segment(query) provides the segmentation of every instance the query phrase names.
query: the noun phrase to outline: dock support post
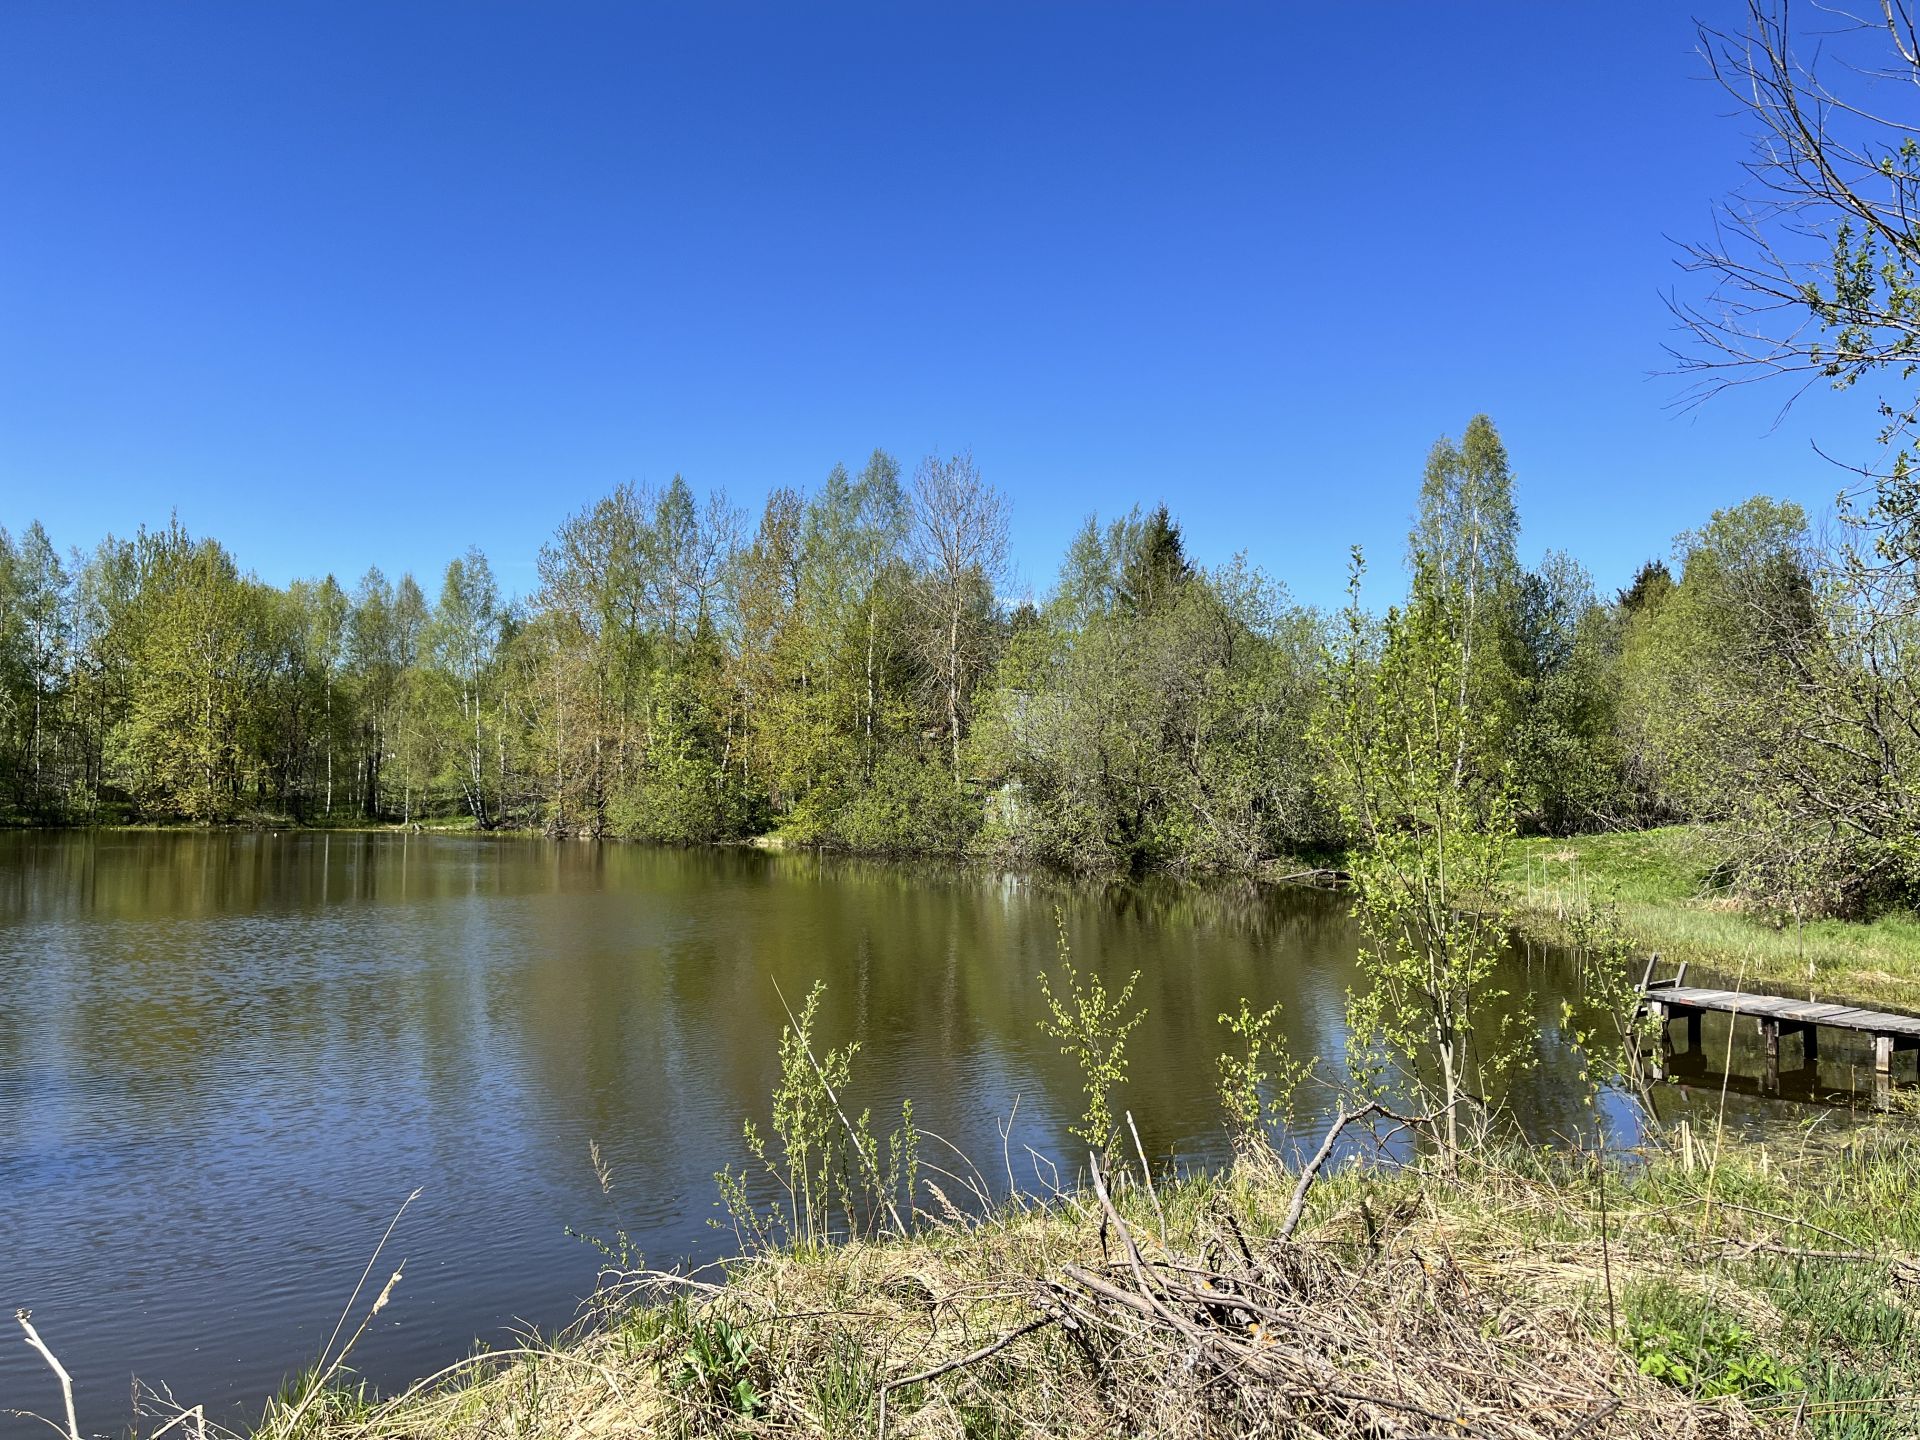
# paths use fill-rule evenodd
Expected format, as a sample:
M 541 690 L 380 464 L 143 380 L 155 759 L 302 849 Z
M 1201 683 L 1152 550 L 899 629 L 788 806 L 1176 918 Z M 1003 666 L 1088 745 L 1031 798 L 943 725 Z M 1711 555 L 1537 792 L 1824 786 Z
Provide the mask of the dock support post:
M 1697 1053 L 1702 1049 L 1702 1027 L 1703 1019 L 1702 1012 L 1695 1010 L 1688 1012 L 1686 1018 L 1686 1026 L 1687 1044 L 1690 1051 Z
M 1893 1036 L 1889 1034 L 1875 1034 L 1873 1038 L 1875 1071 L 1877 1075 L 1890 1076 L 1893 1047 Z
M 1779 1084 L 1779 1058 L 1781 1025 L 1777 1019 L 1762 1017 L 1759 1022 L 1765 1048 L 1765 1088 L 1770 1092 L 1777 1091 Z
M 1802 1028 L 1803 1054 L 1803 1067 L 1812 1067 L 1816 1064 L 1819 1056 L 1819 1047 L 1817 1035 L 1817 1024 L 1809 1023 Z

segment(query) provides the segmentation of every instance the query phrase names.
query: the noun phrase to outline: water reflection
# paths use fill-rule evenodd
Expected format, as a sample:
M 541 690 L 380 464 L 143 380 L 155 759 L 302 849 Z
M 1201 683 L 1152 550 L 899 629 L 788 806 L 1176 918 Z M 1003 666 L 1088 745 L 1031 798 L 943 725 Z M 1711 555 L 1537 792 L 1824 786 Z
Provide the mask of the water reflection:
M 1818 1119 L 1804 1114 L 1808 1106 L 1846 1114 L 1886 1112 L 1911 1094 L 1911 1087 L 1876 1072 L 1869 1034 L 1822 1027 L 1812 1056 L 1799 1036 L 1788 1036 L 1780 1046 L 1777 1069 L 1770 1073 L 1754 1017 L 1707 1013 L 1696 1016 L 1691 1026 L 1684 1016 L 1671 1021 L 1664 1034 L 1657 1034 L 1648 1053 L 1649 1073 L 1660 1082 L 1648 1094 L 1659 1118 L 1711 1123 L 1723 1116 L 1729 1125 L 1743 1132 L 1764 1132 L 1777 1128 L 1785 1117 Z
M 0 1306 L 27 1305 L 78 1379 L 84 1420 L 99 1429 L 123 1422 L 130 1372 L 217 1405 L 249 1404 L 319 1349 L 375 1238 L 403 1196 L 425 1187 L 395 1243 L 410 1260 L 405 1283 L 357 1358 L 381 1385 L 426 1372 L 515 1321 L 564 1322 L 593 1279 L 596 1257 L 562 1230 L 627 1228 L 655 1262 L 718 1254 L 712 1172 L 741 1158 L 740 1122 L 766 1112 L 783 1009 L 818 979 L 829 985 L 822 1040 L 862 1044 L 852 1103 L 888 1117 L 911 1095 L 920 1121 L 1002 1177 L 1000 1120 L 1018 1112 L 1007 1148 L 1071 1162 L 1064 1130 L 1079 1105 L 1078 1078 L 1035 1024 L 1060 914 L 1078 959 L 1117 985 L 1136 969 L 1149 1017 L 1130 1043 L 1134 1081 L 1125 1097 L 1150 1152 L 1173 1163 L 1212 1164 L 1226 1153 L 1214 1092 L 1221 1012 L 1279 1002 L 1290 1047 L 1339 1073 L 1356 940 L 1340 898 L 1309 890 L 1205 889 L 1165 883 L 1082 887 L 1048 877 L 796 855 L 432 836 L 171 834 L 0 835 Z M 1595 1124 L 1562 1030 L 1562 998 L 1577 989 L 1562 957 L 1520 945 L 1503 966 L 1504 1007 L 1533 1053 L 1500 1096 L 1538 1138 L 1589 1136 Z M 24 1346 L 0 1346 L 0 1406 L 48 1404 L 48 1381 Z M 1636 1112 L 1625 1096 L 1603 1096 L 1597 1119 L 1630 1144 Z M 588 1140 L 598 1140 L 616 1178 L 610 1207 L 587 1165 Z

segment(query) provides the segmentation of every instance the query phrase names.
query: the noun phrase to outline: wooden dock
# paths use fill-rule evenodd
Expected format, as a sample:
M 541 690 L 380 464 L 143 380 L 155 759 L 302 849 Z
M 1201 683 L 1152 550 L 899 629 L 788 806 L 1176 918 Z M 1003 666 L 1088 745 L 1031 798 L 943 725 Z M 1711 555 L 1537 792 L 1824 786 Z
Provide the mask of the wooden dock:
M 1823 1028 L 1867 1035 L 1872 1041 L 1875 1076 L 1890 1077 L 1894 1052 L 1907 1050 L 1920 1051 L 1920 1017 L 1843 1005 L 1685 985 L 1685 964 L 1671 980 L 1652 981 L 1653 957 L 1641 985 L 1643 1004 L 1658 1024 L 1663 1047 L 1670 1044 L 1669 1025 L 1676 1019 L 1686 1020 L 1688 1048 L 1699 1050 L 1702 1016 L 1709 1012 L 1754 1018 L 1765 1048 L 1767 1082 L 1777 1085 L 1782 1036 L 1800 1036 L 1804 1066 L 1813 1064 L 1818 1056 L 1818 1031 Z

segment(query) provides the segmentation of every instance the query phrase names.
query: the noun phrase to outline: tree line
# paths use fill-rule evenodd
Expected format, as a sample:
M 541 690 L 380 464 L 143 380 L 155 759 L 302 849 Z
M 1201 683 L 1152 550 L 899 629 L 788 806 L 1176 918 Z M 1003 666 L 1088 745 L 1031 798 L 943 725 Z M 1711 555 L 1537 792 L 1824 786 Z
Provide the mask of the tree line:
M 219 543 L 172 523 L 62 558 L 38 522 L 0 541 L 0 796 L 23 821 L 399 822 L 466 816 L 477 826 L 696 844 L 776 832 L 794 842 L 882 852 L 976 853 L 1085 870 L 1255 873 L 1281 857 L 1335 853 L 1358 837 L 1336 777 L 1355 758 L 1328 741 L 1330 709 L 1352 703 L 1356 662 L 1391 685 L 1389 640 L 1415 613 L 1450 644 L 1450 784 L 1503 786 L 1521 829 L 1545 833 L 1702 821 L 1727 836 L 1733 880 L 1797 913 L 1855 911 L 1916 893 L 1914 767 L 1920 735 L 1913 586 L 1852 531 L 1822 547 L 1798 507 L 1761 498 L 1715 514 L 1608 598 L 1565 552 L 1522 566 L 1511 463 L 1495 426 L 1482 415 L 1428 455 L 1408 550 L 1409 600 L 1384 614 L 1316 612 L 1247 560 L 1197 565 L 1166 506 L 1085 522 L 1042 603 L 1004 595 L 1010 505 L 966 456 L 927 458 L 910 475 L 877 451 L 857 473 L 837 466 L 812 493 L 776 489 L 753 525 L 721 495 L 624 485 L 561 524 L 539 555 L 537 589 L 509 599 L 477 549 L 451 560 L 432 595 L 411 576 L 262 583 Z

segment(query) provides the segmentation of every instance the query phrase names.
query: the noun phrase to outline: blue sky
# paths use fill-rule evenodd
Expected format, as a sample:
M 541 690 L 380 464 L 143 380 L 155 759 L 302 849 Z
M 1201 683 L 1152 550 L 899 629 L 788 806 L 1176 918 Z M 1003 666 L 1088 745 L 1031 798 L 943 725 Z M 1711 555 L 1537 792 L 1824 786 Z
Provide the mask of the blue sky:
M 1335 602 L 1350 543 L 1396 570 L 1423 458 L 1434 437 L 1490 412 L 1514 455 L 1525 555 L 1567 547 L 1609 587 L 1715 508 L 1763 491 L 1826 509 L 1841 479 L 1808 444 L 1866 457 L 1860 408 L 1811 394 L 1775 425 L 1784 392 L 1759 389 L 1679 413 L 1665 355 L 1677 237 L 1698 237 L 1738 175 L 1744 133 L 1701 70 L 1688 9 L 1674 5 L 806 6 L 448 3 L 89 5 L 12 0 L 0 26 L 0 525 L 40 518 L 63 548 L 178 514 L 267 578 L 412 568 L 432 590 L 446 559 L 477 542 L 512 591 L 532 588 L 534 556 L 559 520 L 622 481 L 719 486 L 754 513 L 773 484 L 815 485 L 836 460 L 965 448 L 1014 502 L 1015 590 L 1042 590 L 1083 515 L 1166 499 L 1205 561 L 1243 549 L 1306 601 Z M 1735 21 L 1726 0 L 1700 0 L 1702 18 Z

